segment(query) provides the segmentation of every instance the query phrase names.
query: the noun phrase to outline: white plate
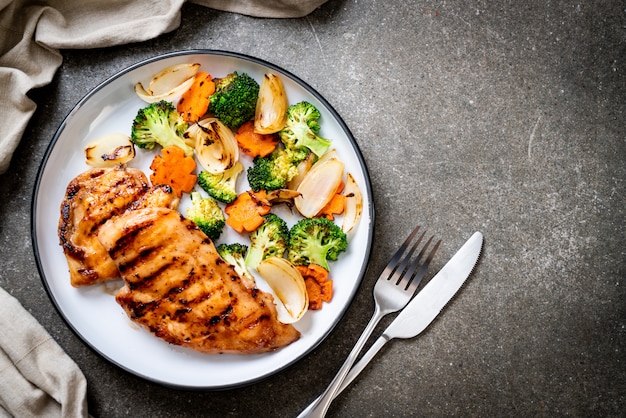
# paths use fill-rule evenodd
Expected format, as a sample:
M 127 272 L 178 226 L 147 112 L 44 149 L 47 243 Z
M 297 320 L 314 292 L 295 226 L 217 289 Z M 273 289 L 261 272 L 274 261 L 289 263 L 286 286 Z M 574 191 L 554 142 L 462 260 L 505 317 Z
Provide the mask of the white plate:
M 249 384 L 278 372 L 304 356 L 322 341 L 339 321 L 352 300 L 364 275 L 372 244 L 374 211 L 367 169 L 357 145 L 346 125 L 323 97 L 300 79 L 276 66 L 258 59 L 233 53 L 220 51 L 195 50 L 166 54 L 137 64 L 115 75 L 98 86 L 77 104 L 62 123 L 48 149 L 38 174 L 32 204 L 32 233 L 35 256 L 42 279 L 51 299 L 72 330 L 86 343 L 111 362 L 136 375 L 167 386 L 194 389 L 221 389 Z M 278 351 L 257 355 L 208 355 L 168 344 L 130 322 L 113 295 L 120 282 L 98 285 L 77 289 L 70 285 L 67 263 L 59 243 L 57 232 L 60 204 L 70 179 L 89 168 L 84 161 L 83 146 L 103 134 L 118 132 L 129 133 L 136 111 L 146 105 L 134 94 L 133 85 L 139 81 L 145 84 L 157 72 L 171 65 L 183 62 L 197 62 L 214 77 L 224 76 L 232 71 L 245 72 L 260 82 L 265 73 L 271 71 L 281 75 L 290 104 L 306 99 L 316 105 L 322 114 L 321 135 L 332 140 L 348 171 L 353 174 L 364 195 L 364 207 L 361 222 L 349 235 L 349 247 L 331 267 L 331 277 L 334 281 L 334 295 L 331 303 L 325 304 L 322 310 L 309 312 L 296 325 L 303 335 L 299 340 Z M 154 151 L 138 150 L 138 157 L 128 165 L 143 169 L 147 173 Z M 218 242 L 244 242 L 238 234 L 227 227 Z M 296 220 L 294 216 L 282 213 L 290 224 Z M 242 172 L 241 182 L 248 182 Z

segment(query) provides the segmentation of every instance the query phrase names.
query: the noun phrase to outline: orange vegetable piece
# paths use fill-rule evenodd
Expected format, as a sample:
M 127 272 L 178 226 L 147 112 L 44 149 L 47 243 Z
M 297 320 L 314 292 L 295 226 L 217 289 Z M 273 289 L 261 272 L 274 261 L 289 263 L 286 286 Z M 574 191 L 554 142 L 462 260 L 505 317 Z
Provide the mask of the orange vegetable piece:
M 322 283 L 327 282 L 329 273 L 325 268 L 320 265 L 314 263 L 310 263 L 307 267 L 306 265 L 307 270 L 304 274 L 308 277 L 314 278 L 318 283 Z
M 322 308 L 323 301 L 322 300 L 322 293 L 320 284 L 315 281 L 315 280 L 311 278 L 307 278 L 303 281 L 305 281 L 306 290 L 308 295 L 309 300 L 309 304 L 308 309 L 311 310 L 318 310 Z
M 205 72 L 198 72 L 191 87 L 183 93 L 177 105 L 177 110 L 187 122 L 192 123 L 196 122 L 207 112 L 209 105 L 209 98 L 215 91 L 215 82 L 213 82 L 211 75 Z
M 328 303 L 332 299 L 333 291 L 332 280 L 328 280 L 320 284 L 321 288 L 322 299 L 323 301 Z
M 262 190 L 256 193 L 251 190 L 238 194 L 236 200 L 225 206 L 225 212 L 227 215 L 226 223 L 239 233 L 244 231 L 251 232 L 257 229 L 264 221 L 263 215 L 269 213 L 271 209 L 271 204 L 267 199 L 266 192 Z
M 251 120 L 244 123 L 240 126 L 235 134 L 235 137 L 242 152 L 253 157 L 259 156 L 263 157 L 268 155 L 275 150 L 279 143 L 279 137 L 275 134 L 261 134 L 254 132 L 254 122 Z
M 317 216 L 320 217 L 325 217 L 330 220 L 334 220 L 334 215 L 338 215 L 343 213 L 345 209 L 346 197 L 345 195 L 341 194 L 343 190 L 345 183 L 341 182 L 335 194 L 327 204 L 320 211 Z
M 306 288 L 309 299 L 309 309 L 314 310 L 318 310 L 322 308 L 322 302 L 330 302 L 333 294 L 333 281 L 328 279 L 329 272 L 322 266 L 312 263 L 307 266 L 296 266 L 296 267 L 303 277 L 305 281 Z
M 183 192 L 189 193 L 193 188 L 196 183 L 197 177 L 193 172 L 196 168 L 196 162 L 192 156 L 185 156 L 184 150 L 177 146 L 168 146 L 161 149 L 162 156 L 157 154 L 154 158 L 150 166 L 152 172 L 150 179 L 153 185 L 165 184 L 170 185 L 178 197 L 181 197 Z

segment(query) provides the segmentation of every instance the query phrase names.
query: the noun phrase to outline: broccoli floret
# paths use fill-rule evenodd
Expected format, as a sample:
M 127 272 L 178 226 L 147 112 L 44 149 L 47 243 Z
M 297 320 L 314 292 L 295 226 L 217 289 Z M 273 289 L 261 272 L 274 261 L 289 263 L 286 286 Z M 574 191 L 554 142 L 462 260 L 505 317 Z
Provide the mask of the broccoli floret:
M 244 166 L 239 161 L 230 168 L 219 174 L 214 174 L 203 170 L 198 175 L 198 184 L 212 197 L 223 203 L 231 203 L 237 198 L 236 186 L 236 182 L 239 174 L 244 170 Z
M 210 98 L 209 112 L 234 131 L 245 122 L 251 119 L 254 115 L 260 87 L 258 83 L 246 73 L 238 73 L 235 71 L 222 78 L 215 79 L 215 91 Z
M 250 235 L 250 245 L 245 260 L 246 265 L 255 269 L 261 261 L 272 256 L 283 257 L 288 246 L 289 236 L 289 229 L 285 221 L 274 213 L 269 213 L 264 216 L 264 222 L 254 231 Z
M 238 243 L 234 243 L 232 244 L 221 244 L 216 247 L 218 254 L 228 263 L 233 266 L 238 275 L 244 280 L 248 281 L 248 283 L 253 285 L 255 282 L 254 276 L 250 273 L 245 264 L 245 258 L 248 248 L 246 245 Z
M 270 154 L 264 157 L 256 156 L 253 161 L 253 165 L 248 168 L 247 175 L 248 181 L 252 190 L 256 192 L 263 190 L 270 191 L 285 188 L 287 184 L 292 178 L 298 174 L 298 164 L 305 158 L 307 154 L 298 151 L 294 152 L 283 147 L 279 147 Z
M 331 144 L 330 140 L 319 136 L 320 126 L 318 121 L 322 115 L 315 106 L 308 102 L 303 101 L 287 107 L 287 120 L 284 128 L 279 132 L 279 136 L 285 147 L 292 149 L 307 148 L 320 157 L 327 151 Z
M 186 144 L 182 136 L 188 127 L 187 123 L 177 111 L 172 103 L 164 100 L 150 104 L 139 110 L 133 121 L 131 132 L 131 141 L 140 148 L 149 149 L 153 149 L 157 143 L 163 147 L 174 145 L 179 147 L 185 151 L 185 155 L 189 156 L 193 155 L 194 149 Z
M 340 227 L 331 221 L 325 218 L 306 218 L 297 222 L 290 230 L 287 257 L 294 265 L 307 265 L 311 263 L 317 264 L 329 270 L 328 260 L 335 261 L 340 253 L 346 250 L 347 246 L 347 237 Z
M 190 192 L 191 202 L 191 206 L 187 207 L 186 218 L 194 222 L 210 239 L 214 241 L 218 239 L 225 225 L 225 216 L 217 201 L 210 197 L 204 197 L 197 191 Z

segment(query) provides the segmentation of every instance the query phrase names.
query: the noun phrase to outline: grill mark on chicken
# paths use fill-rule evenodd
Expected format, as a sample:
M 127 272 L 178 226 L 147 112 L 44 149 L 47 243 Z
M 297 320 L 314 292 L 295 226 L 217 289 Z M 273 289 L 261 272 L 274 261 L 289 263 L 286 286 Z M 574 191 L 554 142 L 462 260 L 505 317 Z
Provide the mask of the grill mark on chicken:
M 179 199 L 175 197 L 174 191 L 170 185 L 161 184 L 153 186 L 149 191 L 141 196 L 130 204 L 127 210 L 135 210 L 148 207 L 159 207 L 176 208 L 179 202 Z
M 259 353 L 278 349 L 298 339 L 300 334 L 293 326 L 279 323 L 272 296 L 256 288 L 247 288 L 232 267 L 220 258 L 211 240 L 192 223 L 175 211 L 161 208 L 148 208 L 127 212 L 106 222 L 97 236 L 120 268 L 125 283 L 116 296 L 116 300 L 127 313 L 130 319 L 169 343 L 208 353 Z
M 128 305 L 128 310 L 126 311 L 130 313 L 130 319 L 136 319 L 140 318 L 144 316 L 146 312 L 150 312 L 157 308 L 158 308 L 158 301 L 141 302 L 135 301 L 131 301 Z
M 120 277 L 118 270 L 107 252 L 97 239 L 97 234 L 102 225 L 112 217 L 130 210 L 156 206 L 174 208 L 178 205 L 178 201 L 170 186 L 159 185 L 150 187 L 144 173 L 139 170 L 122 166 L 110 168 L 96 168 L 85 171 L 74 178 L 67 186 L 65 196 L 60 206 L 60 215 L 58 228 L 59 242 L 67 259 L 71 284 L 76 287 L 88 285 Z
M 125 235 L 120 238 L 116 243 L 115 246 L 109 249 L 109 254 L 114 258 L 119 258 L 123 256 L 127 256 L 127 252 L 134 249 L 133 245 L 138 236 L 141 232 L 141 230 L 150 227 L 150 222 L 142 225 L 133 225 L 135 226 L 125 228 Z M 151 253 L 154 247 L 152 246 L 142 249 L 141 252 Z M 134 257 L 121 265 L 132 264 L 137 264 L 133 261 L 135 257 Z
M 147 180 L 142 171 L 122 168 L 112 169 L 105 169 L 97 168 L 81 173 L 68 184 L 65 197 L 61 205 L 61 215 L 58 228 L 60 243 L 67 258 L 72 286 L 81 286 L 119 276 L 115 265 L 97 239 L 95 232 L 110 217 L 120 213 L 126 208 L 127 204 L 134 200 L 147 189 Z
M 119 277 L 119 272 L 108 253 L 102 246 L 97 238 L 98 231 L 111 217 L 119 215 L 127 211 L 150 207 L 177 207 L 179 201 L 170 186 L 160 185 L 150 187 L 144 173 L 139 170 L 122 166 L 110 168 L 96 168 L 85 171 L 71 180 L 66 189 L 65 197 L 61 203 L 58 231 L 60 244 L 68 263 L 71 284 L 76 287 L 89 285 Z

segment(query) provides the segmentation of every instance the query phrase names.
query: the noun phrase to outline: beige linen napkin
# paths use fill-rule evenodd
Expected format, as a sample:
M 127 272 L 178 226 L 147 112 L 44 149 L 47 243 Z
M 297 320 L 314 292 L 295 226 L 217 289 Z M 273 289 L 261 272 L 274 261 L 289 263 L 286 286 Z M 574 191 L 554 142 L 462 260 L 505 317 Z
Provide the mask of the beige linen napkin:
M 78 367 L 35 319 L 24 308 L 19 301 L 0 288 L 0 330 L 2 337 L 0 341 L 0 416 L 29 417 L 87 417 L 86 380 Z
M 179 26 L 181 17 L 180 10 L 185 0 L 26 0 L 0 0 L 0 99 L 0 175 L 8 169 L 12 155 L 20 140 L 28 122 L 36 109 L 36 104 L 26 95 L 31 89 L 47 85 L 63 61 L 58 49 L 75 49 L 104 47 L 146 40 L 173 30 Z M 305 16 L 327 0 L 192 0 L 198 4 L 220 10 L 261 17 L 288 18 Z

